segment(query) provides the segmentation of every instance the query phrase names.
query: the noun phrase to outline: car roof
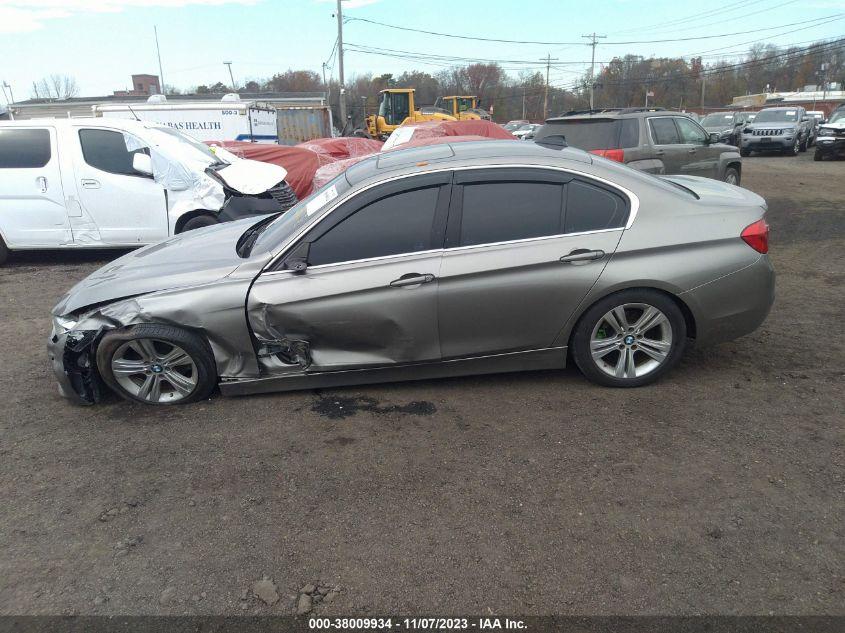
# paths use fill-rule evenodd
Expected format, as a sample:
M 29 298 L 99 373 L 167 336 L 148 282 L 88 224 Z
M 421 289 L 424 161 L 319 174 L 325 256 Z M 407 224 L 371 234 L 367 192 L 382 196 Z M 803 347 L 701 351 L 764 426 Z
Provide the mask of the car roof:
M 98 126 L 130 131 L 137 131 L 143 128 L 147 129 L 164 127 L 164 125 L 149 121 L 137 121 L 132 119 L 95 117 L 78 117 L 74 118 L 38 118 L 9 121 L 0 121 L 0 126 L 7 127 L 21 127 L 44 126 L 60 127 L 64 128 L 71 127 Z
M 353 186 L 361 182 L 388 172 L 401 174 L 418 172 L 420 167 L 427 167 L 435 163 L 440 167 L 452 168 L 463 167 L 482 167 L 492 164 L 499 164 L 517 161 L 529 164 L 552 165 L 568 161 L 584 164 L 592 164 L 592 157 L 587 153 L 574 148 L 551 149 L 532 142 L 501 140 L 450 143 L 394 150 L 377 154 L 349 167 L 346 172 L 347 181 Z
M 689 113 L 682 112 L 674 110 L 667 110 L 663 108 L 652 108 L 632 107 L 630 108 L 612 108 L 588 110 L 571 110 L 559 116 L 546 119 L 546 123 L 552 123 L 562 121 L 580 119 L 604 119 L 635 118 L 649 115 L 658 114 L 689 116 Z
M 760 112 L 764 111 L 785 110 L 795 110 L 803 107 L 804 106 L 799 106 L 781 106 L 767 107 L 763 108 Z

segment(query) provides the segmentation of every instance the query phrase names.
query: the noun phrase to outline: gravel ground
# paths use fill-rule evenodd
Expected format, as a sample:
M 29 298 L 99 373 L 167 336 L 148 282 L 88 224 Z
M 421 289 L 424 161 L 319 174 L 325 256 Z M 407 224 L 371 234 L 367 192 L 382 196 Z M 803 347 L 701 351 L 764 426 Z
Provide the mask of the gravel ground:
M 773 260 L 778 273 L 777 301 L 767 322 L 752 336 L 711 348 L 689 350 L 680 366 L 660 384 L 636 390 L 609 390 L 587 384 L 574 369 L 228 399 L 219 397 L 188 407 L 155 409 L 118 402 L 87 408 L 74 407 L 58 396 L 44 354 L 50 309 L 64 289 L 105 262 L 107 254 L 27 254 L 0 268 L 0 374 L 3 398 L 0 428 L 0 614 L 284 614 L 312 608 L 314 614 L 554 614 L 844 614 L 845 597 L 843 537 L 843 421 L 845 234 L 845 162 L 814 163 L 809 153 L 796 158 L 756 157 L 745 160 L 744 185 L 769 199 Z

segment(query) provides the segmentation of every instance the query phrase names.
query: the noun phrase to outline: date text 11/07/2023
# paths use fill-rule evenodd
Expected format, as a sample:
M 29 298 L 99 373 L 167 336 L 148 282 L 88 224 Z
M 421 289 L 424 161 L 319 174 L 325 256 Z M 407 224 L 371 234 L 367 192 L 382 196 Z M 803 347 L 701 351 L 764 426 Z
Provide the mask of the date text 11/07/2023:
M 432 617 L 410 618 L 374 618 L 360 617 L 356 618 L 309 618 L 308 623 L 309 629 L 316 630 L 465 630 L 526 630 L 525 622 L 520 619 L 489 617 L 465 618 L 442 618 Z

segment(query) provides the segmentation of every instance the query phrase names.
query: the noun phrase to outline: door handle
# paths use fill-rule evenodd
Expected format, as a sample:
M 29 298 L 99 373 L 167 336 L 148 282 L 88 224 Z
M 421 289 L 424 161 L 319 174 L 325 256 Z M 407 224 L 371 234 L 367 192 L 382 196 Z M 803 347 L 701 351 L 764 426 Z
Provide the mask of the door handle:
M 696 153 L 696 149 L 694 148 L 690 149 L 688 151 L 689 154 L 694 154 Z
M 46 193 L 48 190 L 48 182 L 46 177 L 41 176 L 36 179 L 36 181 L 41 193 Z
M 434 274 L 430 274 L 408 273 L 410 274 L 403 275 L 399 278 L 390 282 L 390 287 L 400 287 L 423 284 L 432 282 L 435 278 Z
M 578 249 L 573 251 L 569 254 L 560 258 L 560 262 L 565 263 L 573 263 L 586 262 L 598 260 L 604 257 L 605 252 L 601 250 L 596 250 Z
M 84 188 L 92 189 L 96 189 L 100 188 L 100 182 L 94 179 L 82 179 L 81 183 Z
M 661 149 L 659 149 L 654 152 L 656 156 L 663 156 L 665 153 L 665 151 Z

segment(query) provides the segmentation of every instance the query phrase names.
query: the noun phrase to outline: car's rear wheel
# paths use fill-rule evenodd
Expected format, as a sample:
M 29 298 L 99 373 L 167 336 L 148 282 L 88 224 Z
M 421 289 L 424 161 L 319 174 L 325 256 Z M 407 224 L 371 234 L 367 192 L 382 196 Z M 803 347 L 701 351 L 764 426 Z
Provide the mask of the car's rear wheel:
M 602 385 L 616 387 L 638 387 L 655 381 L 668 371 L 680 358 L 686 343 L 686 324 L 681 310 L 671 298 L 657 291 L 632 289 L 616 293 L 596 303 L 579 320 L 572 337 L 572 354 L 577 365 L 588 379 Z
M 728 167 L 725 172 L 724 178 L 724 182 L 734 185 L 738 186 L 740 183 L 740 174 L 738 170 L 734 167 Z
M 814 158 L 813 156 L 814 161 L 822 161 L 824 156 L 823 152 L 822 152 L 818 149 L 816 149 L 814 153 Z
M 216 386 L 217 376 L 213 355 L 204 340 L 196 334 L 172 326 L 159 324 L 141 324 L 121 330 L 113 330 L 106 333 L 98 346 L 96 357 L 98 369 L 105 383 L 119 395 L 129 400 L 156 405 L 184 404 L 207 398 Z
M 206 214 L 202 214 L 189 219 L 185 223 L 182 228 L 181 232 L 183 232 L 215 225 L 219 223 L 218 218 Z

